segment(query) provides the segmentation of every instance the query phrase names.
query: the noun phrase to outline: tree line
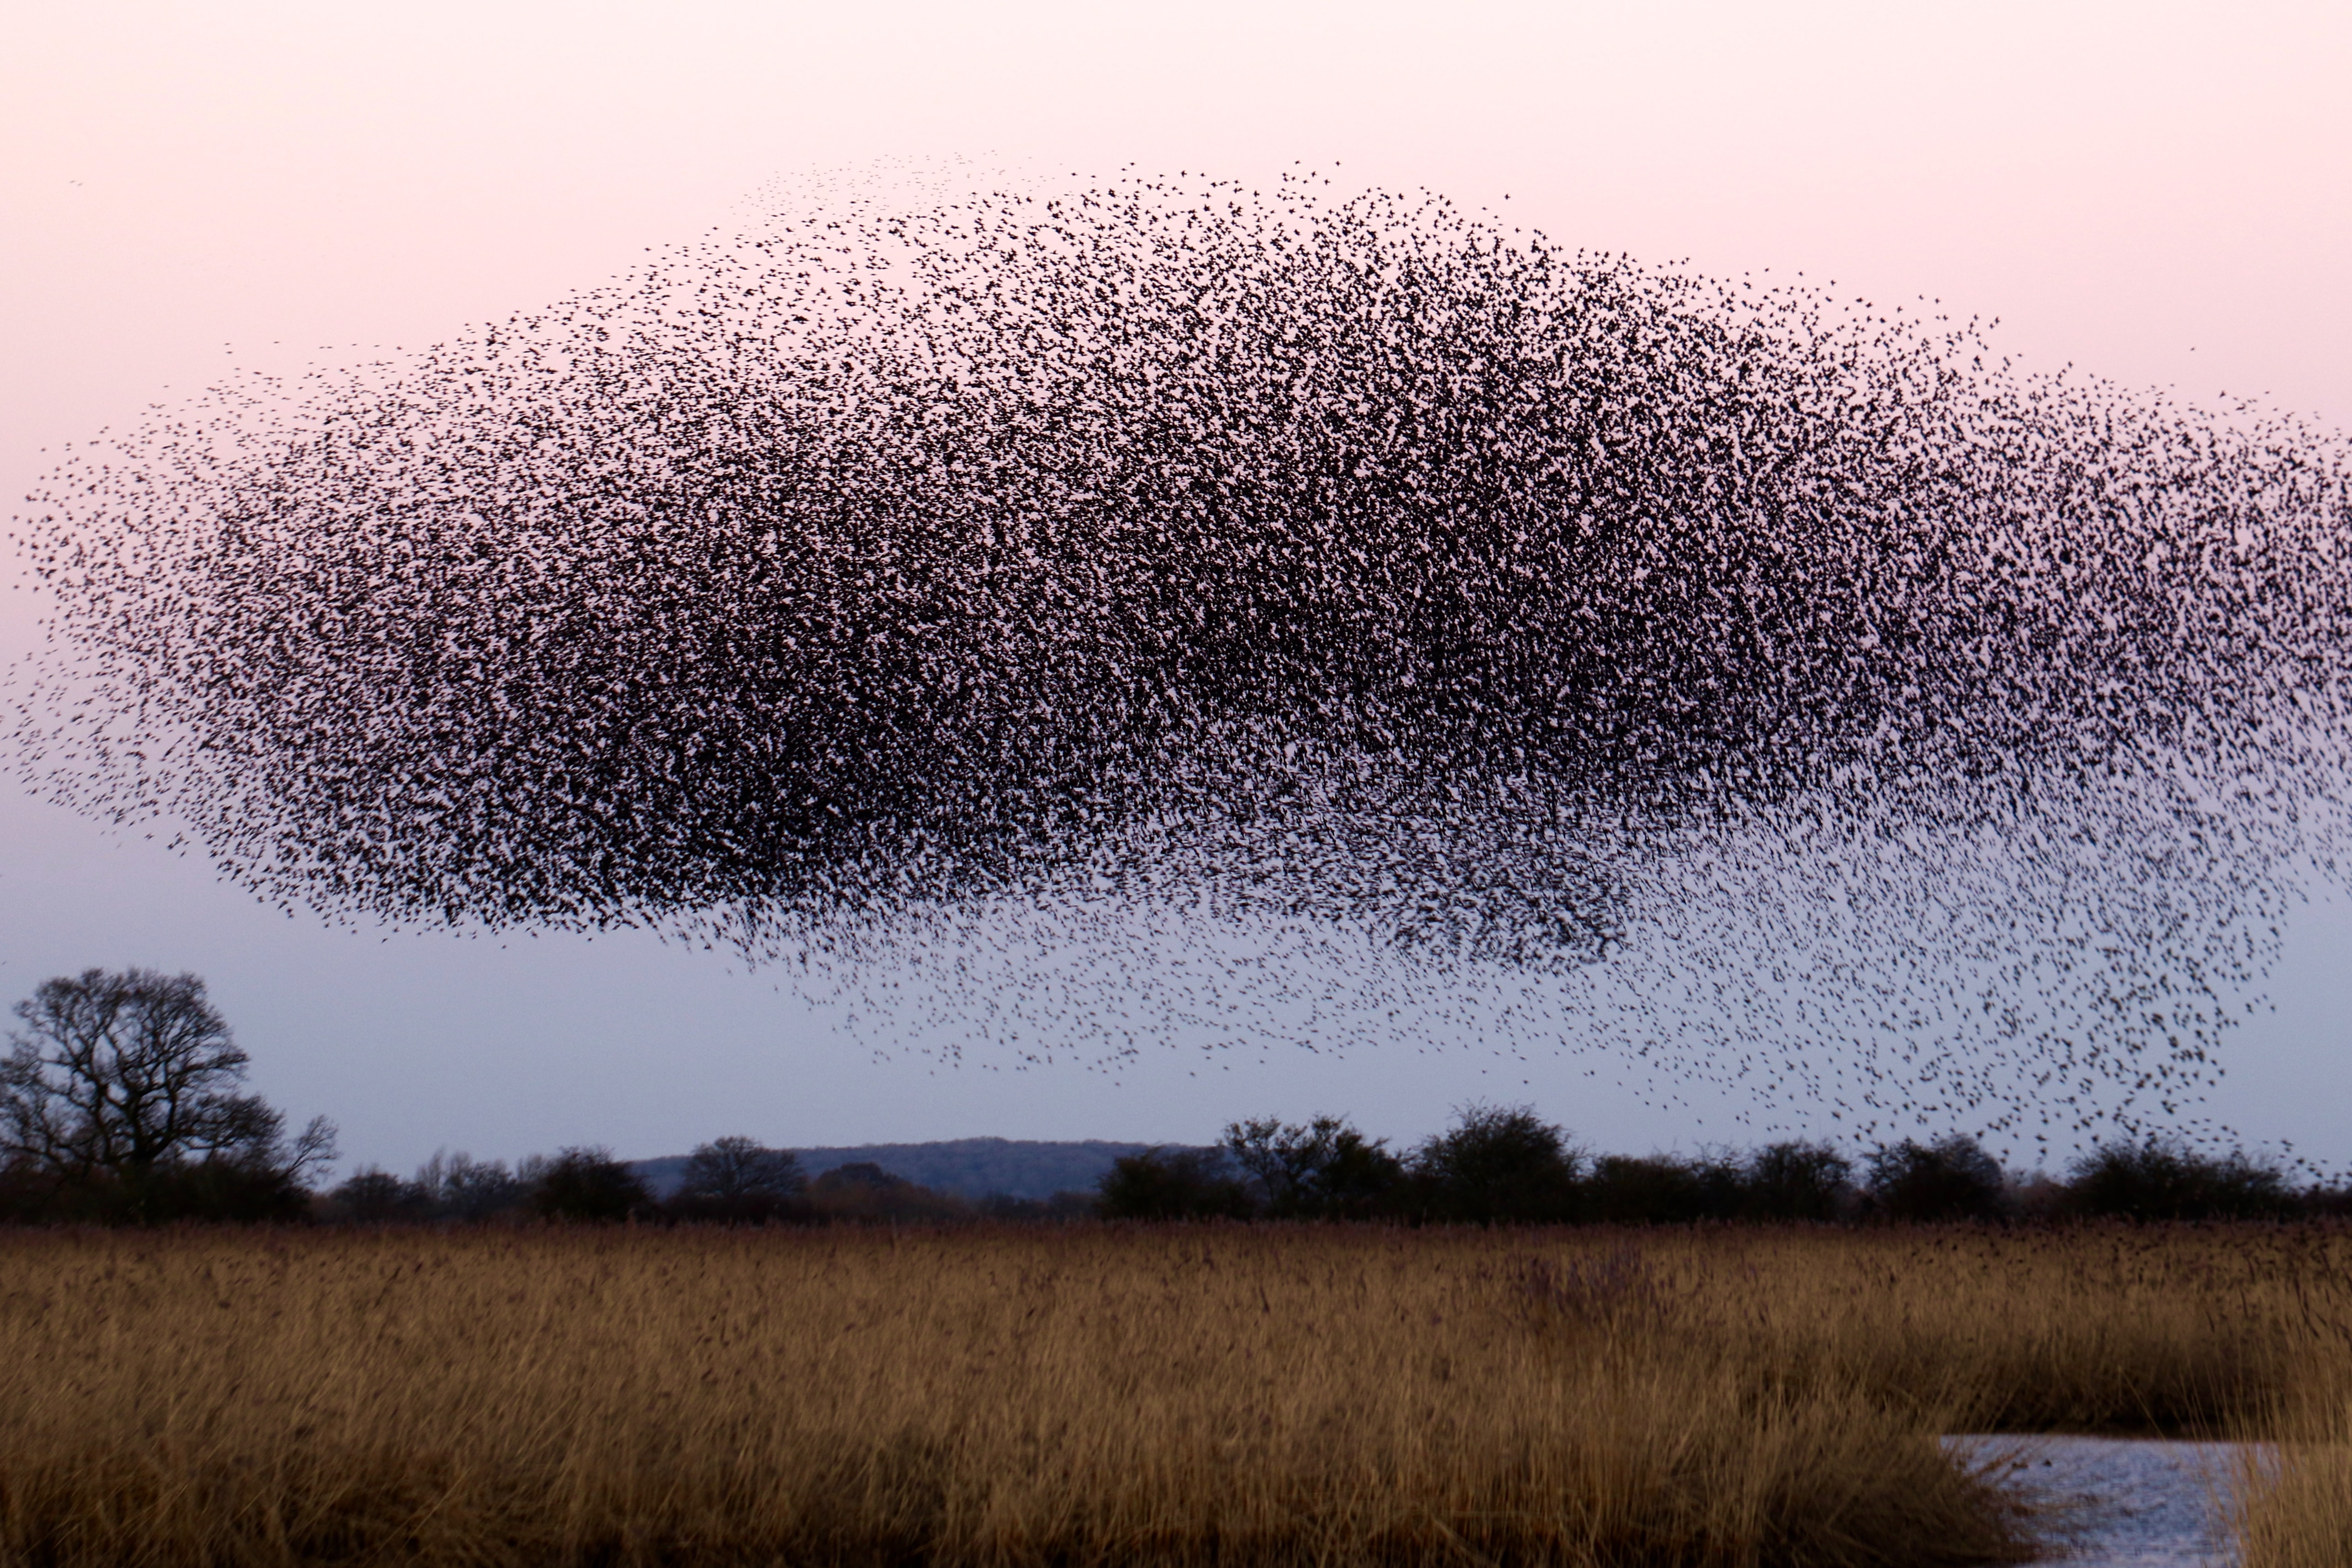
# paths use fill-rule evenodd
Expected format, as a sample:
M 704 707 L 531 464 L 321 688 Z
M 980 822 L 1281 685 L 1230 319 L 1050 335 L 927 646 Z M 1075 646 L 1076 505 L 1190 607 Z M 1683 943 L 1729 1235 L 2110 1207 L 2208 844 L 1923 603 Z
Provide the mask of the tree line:
M 1591 1155 L 1528 1106 L 1469 1106 L 1445 1130 L 1402 1152 L 1334 1116 L 1236 1121 L 1213 1147 L 1160 1147 L 1118 1159 L 1090 1193 L 972 1201 L 915 1184 L 871 1163 L 851 1162 L 810 1178 L 791 1152 L 732 1135 L 697 1147 L 675 1192 L 658 1198 L 637 1173 L 603 1146 L 577 1145 L 516 1164 L 438 1153 L 409 1178 L 365 1168 L 322 1194 L 315 1181 L 335 1156 L 335 1128 L 322 1117 L 290 1133 L 283 1114 L 243 1088 L 248 1063 L 195 975 L 93 970 L 48 981 L 14 1010 L 18 1025 L 0 1069 L 0 1221 L 154 1224 L 181 1220 L 474 1223 L 533 1219 L 741 1224 L 1046 1220 L 1272 1220 L 1461 1224 L 1938 1221 L 2108 1216 L 2149 1220 L 2292 1217 L 2352 1212 L 2352 1191 L 2292 1184 L 2277 1164 L 2158 1139 L 2102 1144 L 2074 1161 L 2063 1180 L 2013 1174 L 1967 1135 L 1884 1143 L 1853 1157 L 1829 1144 L 1798 1140 L 1694 1156 Z
M 2103 1143 L 2074 1160 L 2064 1179 L 2013 1173 L 1967 1135 L 1878 1144 L 1857 1160 L 1827 1144 L 1800 1140 L 1688 1156 L 1591 1155 L 1529 1107 L 1470 1106 L 1446 1130 L 1402 1153 L 1332 1115 L 1295 1123 L 1270 1117 L 1232 1122 L 1216 1146 L 1160 1148 L 1118 1159 L 1091 1193 L 1067 1192 L 1044 1201 L 992 1197 L 976 1201 L 919 1186 L 870 1163 L 847 1163 L 809 1179 L 793 1153 L 736 1135 L 695 1149 L 676 1191 L 661 1200 L 605 1149 L 572 1149 L 516 1167 L 437 1156 L 408 1181 L 364 1171 L 325 1195 L 320 1217 L 367 1223 L 541 1218 L 737 1224 L 951 1223 L 973 1221 L 1202 1220 L 1487 1225 L 1937 1222 L 2120 1218 L 2144 1220 L 2276 1219 L 2352 1214 L 2352 1192 L 2293 1185 L 2278 1165 L 2158 1140 Z
M 603 1146 L 574 1147 L 521 1161 L 511 1171 L 501 1162 L 437 1154 L 406 1180 L 377 1169 L 362 1170 L 320 1196 L 313 1214 L 322 1220 L 365 1224 L 512 1222 L 537 1219 L 578 1222 L 628 1220 L 703 1224 L 950 1223 L 981 1217 L 1020 1218 L 1067 1217 L 1092 1203 L 1030 1204 L 999 1198 L 974 1203 L 912 1183 L 870 1162 L 848 1162 L 810 1178 L 793 1152 L 766 1146 L 748 1136 L 727 1136 L 698 1146 L 687 1161 L 678 1187 L 658 1198 L 642 1175 Z
M 2075 1158 L 2063 1179 L 2012 1173 L 1966 1134 L 1880 1143 L 1854 1158 L 1827 1143 L 1797 1140 L 1689 1156 L 1591 1154 L 1528 1106 L 1471 1106 L 1448 1129 L 1400 1153 L 1335 1116 L 1292 1123 L 1268 1117 L 1231 1123 L 1215 1147 L 1158 1150 L 1120 1160 L 1101 1183 L 1097 1207 L 1104 1217 L 1348 1220 L 1465 1224 L 1606 1224 L 1942 1222 L 2108 1217 L 2147 1220 L 2270 1219 L 2352 1214 L 2352 1191 L 2312 1185 L 2297 1188 L 2277 1164 L 2234 1152 L 2218 1155 L 2162 1137 L 2105 1142 Z

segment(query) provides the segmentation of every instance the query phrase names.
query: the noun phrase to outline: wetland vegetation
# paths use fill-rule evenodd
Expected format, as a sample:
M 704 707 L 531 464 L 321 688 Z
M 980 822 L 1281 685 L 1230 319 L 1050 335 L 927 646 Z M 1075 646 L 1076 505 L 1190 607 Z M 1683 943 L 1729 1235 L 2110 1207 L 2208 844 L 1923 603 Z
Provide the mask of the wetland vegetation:
M 2344 1408 L 2352 1376 L 2352 1231 L 2305 1224 L 1498 1227 L 1201 1224 L 949 1226 L 583 1226 L 6 1231 L 0 1234 L 0 1560 L 12 1563 L 1969 1563 L 2030 1555 L 2039 1523 L 1996 1483 L 1946 1457 L 1940 1433 L 2105 1430 L 2292 1437 L 2279 1482 L 2254 1494 L 2242 1522 L 2252 1568 L 2340 1560 Z

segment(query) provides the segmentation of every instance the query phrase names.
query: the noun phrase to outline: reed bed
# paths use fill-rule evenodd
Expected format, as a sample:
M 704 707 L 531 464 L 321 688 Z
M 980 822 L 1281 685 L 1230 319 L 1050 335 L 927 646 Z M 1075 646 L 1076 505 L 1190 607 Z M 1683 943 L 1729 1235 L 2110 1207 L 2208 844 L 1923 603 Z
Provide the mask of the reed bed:
M 2340 1568 L 2352 1562 L 2352 1322 L 2315 1313 L 2314 1333 L 2267 1419 L 2252 1425 L 2251 1435 L 2275 1439 L 2276 1448 L 2246 1455 L 2236 1479 L 2234 1521 L 2244 1568 Z
M 2027 1556 L 2033 1525 L 1990 1479 L 1954 1464 L 1935 1440 L 1948 1430 L 2232 1426 L 2267 1410 L 2313 1342 L 2306 1278 L 2342 1278 L 2352 1240 L 2336 1230 L 1457 1232 L 1333 1228 L 1090 1227 L 992 1230 L 20 1233 L 0 1237 L 0 1561 L 14 1564 L 1164 1563 L 1961 1564 Z

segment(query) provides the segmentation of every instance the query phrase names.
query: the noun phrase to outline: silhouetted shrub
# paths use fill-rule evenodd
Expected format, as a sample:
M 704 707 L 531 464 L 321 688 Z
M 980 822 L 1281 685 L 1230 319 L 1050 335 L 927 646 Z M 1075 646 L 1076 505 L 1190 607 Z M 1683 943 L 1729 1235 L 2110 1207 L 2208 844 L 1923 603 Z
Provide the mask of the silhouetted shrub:
M 578 1222 L 611 1222 L 652 1210 L 651 1195 L 641 1179 L 603 1145 L 565 1147 L 554 1158 L 533 1169 L 531 1205 L 541 1217 Z
M 1738 1203 L 1736 1171 L 1727 1184 L 1719 1170 L 1666 1157 L 1607 1156 L 1598 1160 L 1581 1184 L 1580 1217 L 1599 1223 L 1621 1225 L 1662 1225 L 1727 1217 Z
M 422 1220 L 433 1216 L 434 1198 L 418 1181 L 406 1181 L 372 1165 L 357 1171 L 328 1194 L 323 1214 L 329 1218 L 364 1225 Z
M 1879 1148 L 1870 1155 L 1867 1196 L 1872 1212 L 1887 1218 L 1915 1223 L 1994 1218 L 2004 1213 L 2005 1175 L 1998 1163 L 1971 1138 L 1954 1133 L 1926 1146 L 1908 1139 Z
M 142 1205 L 142 1218 L 157 1224 L 190 1220 L 237 1223 L 292 1223 L 309 1218 L 312 1194 L 303 1182 L 290 1174 L 274 1159 L 215 1155 L 205 1158 L 168 1160 L 147 1172 Z
M 2012 1176 L 2005 1193 L 2005 1211 L 2010 1217 L 2035 1223 L 2051 1223 L 2080 1216 L 2067 1184 L 2039 1169 L 2021 1176 Z
M 819 1220 L 850 1223 L 942 1224 L 973 1219 L 974 1208 L 960 1197 L 915 1184 L 870 1162 L 853 1162 L 825 1172 L 808 1186 L 808 1204 L 813 1215 Z
M 2352 1219 L 2352 1186 L 2336 1185 L 2330 1186 L 2314 1185 L 2298 1195 L 2298 1207 L 2303 1213 L 2316 1217 Z
M 54 1198 L 55 1183 L 50 1174 L 27 1159 L 0 1157 L 0 1223 L 22 1224 L 38 1221 L 46 1215 Z
M 1117 1219 L 1192 1219 L 1250 1217 L 1256 1206 L 1244 1181 L 1232 1171 L 1223 1149 L 1155 1149 L 1118 1159 L 1098 1183 L 1098 1209 L 1104 1217 Z
M 1341 1118 L 1320 1116 L 1304 1124 L 1286 1124 L 1274 1117 L 1231 1123 L 1225 1131 L 1223 1148 L 1255 1184 L 1256 1205 L 1270 1217 L 1322 1219 L 1367 1218 L 1393 1207 L 1404 1177 L 1404 1164 L 1378 1140 L 1370 1139 Z
M 2147 1220 L 2280 1217 L 2299 1206 L 2276 1166 L 2250 1161 L 2242 1152 L 2218 1157 L 2197 1152 L 2179 1144 L 2153 1138 L 2141 1142 L 2101 1144 L 2070 1166 L 2069 1205 L 2076 1214 Z
M 1845 1216 L 1855 1205 L 1852 1163 L 1832 1146 L 1800 1140 L 1771 1143 L 1753 1152 L 1745 1163 L 1741 1216 L 1762 1221 L 1828 1221 Z
M 1557 1223 L 1575 1218 L 1579 1155 L 1568 1145 L 1562 1129 L 1541 1121 L 1530 1108 L 1473 1106 L 1459 1110 L 1454 1127 L 1428 1140 L 1416 1153 L 1412 1168 L 1414 1205 L 1424 1218 L 1462 1223 Z

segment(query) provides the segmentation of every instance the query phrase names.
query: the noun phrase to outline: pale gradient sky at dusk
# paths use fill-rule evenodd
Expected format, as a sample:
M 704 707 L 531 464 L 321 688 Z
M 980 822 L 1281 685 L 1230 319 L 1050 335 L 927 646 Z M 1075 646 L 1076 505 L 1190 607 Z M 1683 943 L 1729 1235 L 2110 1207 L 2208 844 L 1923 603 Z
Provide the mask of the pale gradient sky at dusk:
M 1956 315 L 2001 319 L 1995 343 L 2032 369 L 2064 364 L 2209 405 L 2244 393 L 2342 428 L 2352 409 L 2352 8 L 2339 5 L 812 6 L 734 5 L 12 5 L 0 29 L 0 476 L 13 508 L 60 447 L 245 366 L 279 372 L 430 341 L 601 280 L 654 247 L 723 225 L 765 179 L 901 154 L 1259 175 L 1301 159 L 1351 183 L 1429 187 L 1577 245 L 1727 272 L 1798 273 L 1886 303 L 1936 296 Z M 262 910 L 192 863 L 26 797 L 0 791 L 0 992 L 11 1000 L 58 971 L 132 963 L 205 973 L 256 1058 L 258 1087 L 299 1113 L 335 1116 L 349 1156 L 406 1168 L 442 1144 L 499 1156 L 583 1140 L 655 1155 L 730 1130 L 799 1144 L 964 1135 L 1205 1140 L 1231 1115 L 1339 1109 L 1388 1135 L 1418 1135 L 1470 1097 L 1529 1098 L 1596 1145 L 1634 1148 L 1747 1137 L 1722 1100 L 1646 1106 L 1612 1063 L 1565 1053 L 1524 1063 L 1473 1051 L 1152 1055 L 1125 1070 L 946 1068 L 855 1034 L 735 961 L 637 939 L 494 942 L 340 930 Z M 2215 1113 L 2254 1137 L 2352 1162 L 2352 916 L 2333 906 L 2300 914 L 2267 1013 L 2240 1034 Z M 13 663 L 38 635 L 10 552 L 0 649 Z

